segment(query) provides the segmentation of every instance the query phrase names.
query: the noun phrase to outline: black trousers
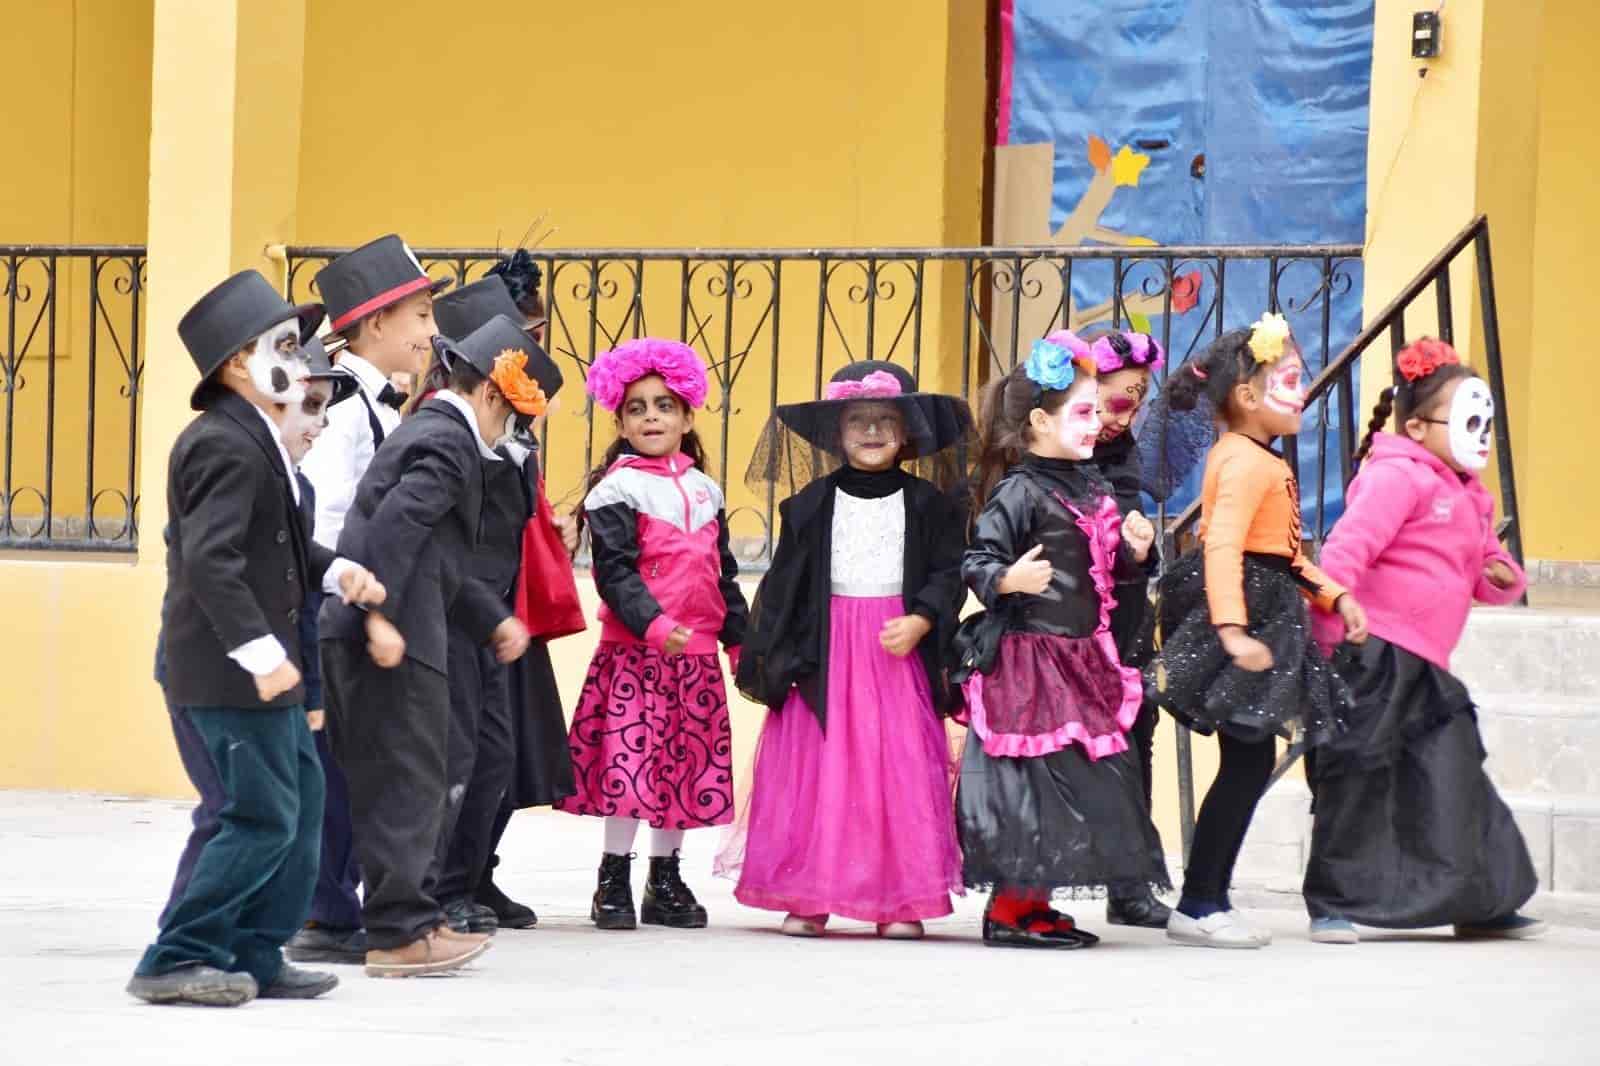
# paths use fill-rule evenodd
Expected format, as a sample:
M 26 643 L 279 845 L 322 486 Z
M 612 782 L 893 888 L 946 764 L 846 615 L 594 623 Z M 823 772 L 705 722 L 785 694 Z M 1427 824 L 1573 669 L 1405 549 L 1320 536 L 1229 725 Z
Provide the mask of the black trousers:
M 1219 732 L 1220 762 L 1218 773 L 1198 812 L 1183 889 L 1186 898 L 1225 906 L 1234 866 L 1258 802 L 1267 788 L 1277 757 L 1275 740 L 1271 737 L 1255 742 L 1243 741 Z
M 451 712 L 447 765 L 447 799 L 443 824 L 435 854 L 435 897 L 444 902 L 472 896 L 486 869 L 496 843 L 495 824 L 512 779 L 515 763 L 515 744 L 511 718 L 508 671 L 487 648 L 472 645 L 470 639 L 451 630 L 448 663 Z
M 444 921 L 443 913 L 426 885 L 444 813 L 450 709 L 446 676 L 408 658 L 391 670 L 374 665 L 361 643 L 325 639 L 321 645 L 329 739 L 348 786 L 355 851 L 365 884 L 363 918 L 371 947 L 390 950 L 411 943 Z

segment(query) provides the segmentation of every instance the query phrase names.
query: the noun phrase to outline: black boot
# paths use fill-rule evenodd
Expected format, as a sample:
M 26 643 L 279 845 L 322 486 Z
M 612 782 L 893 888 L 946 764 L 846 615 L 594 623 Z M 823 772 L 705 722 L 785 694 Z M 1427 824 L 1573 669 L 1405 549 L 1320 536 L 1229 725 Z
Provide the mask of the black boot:
M 1124 894 L 1120 893 L 1109 896 L 1107 903 L 1107 920 L 1110 924 L 1152 929 L 1165 929 L 1171 914 L 1170 908 L 1158 899 L 1147 886 Z
M 598 882 L 591 908 L 591 919 L 599 929 L 636 929 L 637 922 L 631 890 L 631 854 L 616 855 L 603 853 L 598 875 Z
M 680 877 L 680 854 L 675 849 L 671 856 L 651 856 L 648 878 L 641 907 L 641 921 L 646 924 L 661 925 L 673 928 L 704 928 L 708 921 L 707 912 Z
M 493 909 L 476 902 L 469 897 L 461 897 L 441 904 L 447 923 L 452 930 L 458 933 L 487 934 L 493 935 L 498 930 L 498 921 Z
M 493 912 L 502 928 L 523 929 L 536 927 L 538 919 L 535 911 L 526 905 L 511 899 L 493 882 L 492 876 L 486 875 L 475 895 L 477 902 L 490 908 Z

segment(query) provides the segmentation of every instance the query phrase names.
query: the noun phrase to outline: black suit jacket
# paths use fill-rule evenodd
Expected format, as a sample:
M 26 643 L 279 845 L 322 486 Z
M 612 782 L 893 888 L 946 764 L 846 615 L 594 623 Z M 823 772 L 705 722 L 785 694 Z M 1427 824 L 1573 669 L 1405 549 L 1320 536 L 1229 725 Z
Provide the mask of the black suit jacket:
M 384 440 L 360 481 L 339 540 L 339 555 L 368 567 L 386 588 L 387 598 L 380 610 L 405 637 L 407 657 L 440 673 L 447 672 L 447 628 L 454 623 L 477 643 L 486 643 L 497 625 L 511 613 L 482 581 L 467 580 L 468 564 L 480 538 L 485 476 L 475 433 L 459 411 L 436 397 L 428 401 Z M 320 638 L 365 642 L 364 612 L 330 597 L 320 616 Z
M 258 698 L 253 678 L 226 653 L 270 633 L 298 666 L 316 649 L 302 649 L 299 623 L 308 585 L 319 586 L 334 555 L 310 539 L 291 495 L 288 472 L 267 423 L 248 401 L 227 391 L 180 433 L 169 457 L 167 492 L 169 522 L 167 554 L 168 586 L 163 610 L 168 699 L 177 706 L 285 707 L 303 703 L 305 690 L 300 685 L 266 705 Z

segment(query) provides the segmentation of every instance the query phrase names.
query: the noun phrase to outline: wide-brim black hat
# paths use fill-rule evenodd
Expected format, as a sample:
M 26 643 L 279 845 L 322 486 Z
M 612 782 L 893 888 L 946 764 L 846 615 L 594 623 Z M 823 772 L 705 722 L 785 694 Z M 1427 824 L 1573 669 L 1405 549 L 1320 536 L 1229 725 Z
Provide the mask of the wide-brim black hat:
M 398 235 L 390 234 L 363 245 L 330 262 L 316 274 L 315 284 L 327 308 L 331 330 L 342 331 L 364 318 L 413 294 L 425 290 L 437 293 L 453 283 L 453 279 L 435 279 L 428 275 L 404 241 Z
M 333 391 L 328 406 L 332 406 L 354 395 L 360 385 L 352 374 L 333 365 L 321 338 L 314 337 L 304 342 L 303 347 L 308 357 L 311 372 L 308 376 L 308 380 L 324 380 L 332 383 Z
M 504 316 L 516 323 L 523 323 L 524 316 L 511 297 L 506 285 L 497 277 L 486 277 L 440 297 L 434 304 L 435 321 L 440 333 L 449 338 L 463 338 L 498 316 Z M 525 331 L 523 349 L 528 352 L 527 375 L 535 380 L 548 397 L 552 397 L 561 389 L 564 379 L 558 366 L 543 348 Z
M 201 380 L 191 393 L 191 408 L 202 409 L 202 392 L 216 372 L 229 358 L 275 325 L 294 319 L 299 319 L 301 344 L 313 338 L 325 315 L 325 307 L 321 303 L 289 304 L 257 270 L 247 269 L 231 276 L 201 297 L 179 320 L 178 333 L 200 372 Z
M 845 410 L 853 403 L 869 402 L 892 405 L 900 412 L 906 441 L 896 461 L 913 463 L 918 474 L 947 488 L 961 480 L 967 455 L 958 446 L 970 443 L 976 434 L 969 404 L 959 397 L 918 391 L 914 379 L 905 369 L 887 361 L 867 360 L 847 365 L 832 376 L 828 385 L 859 384 L 857 390 L 828 389 L 837 397 L 777 406 L 766 427 L 746 471 L 746 483 L 754 487 L 765 484 L 781 485 L 792 492 L 813 478 L 827 473 L 843 464 L 842 421 Z
M 458 360 L 464 360 L 483 376 L 495 381 L 515 409 L 526 415 L 544 414 L 543 403 L 550 395 L 532 371 L 537 361 L 549 362 L 549 358 L 520 326 L 521 319 L 503 315 L 497 315 L 459 340 L 444 336 L 434 337 L 435 349 L 447 368 L 452 370 Z M 505 380 L 496 375 L 496 362 L 502 356 L 525 357 L 517 380 Z M 529 398 L 527 384 L 536 385 L 543 396 L 538 410 L 524 410 L 520 403 Z

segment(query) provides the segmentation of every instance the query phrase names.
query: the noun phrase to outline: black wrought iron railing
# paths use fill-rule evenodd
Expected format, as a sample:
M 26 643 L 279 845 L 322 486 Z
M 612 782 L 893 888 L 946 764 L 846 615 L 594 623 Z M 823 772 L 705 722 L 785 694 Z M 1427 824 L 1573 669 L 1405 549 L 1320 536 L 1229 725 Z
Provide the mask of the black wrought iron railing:
M 553 494 L 574 502 L 583 476 L 612 437 L 610 421 L 584 401 L 580 383 L 594 357 L 623 339 L 649 334 L 673 336 L 694 345 L 712 366 L 713 393 L 697 424 L 712 453 L 711 472 L 728 490 L 735 548 L 746 565 L 759 570 L 771 554 L 776 499 L 743 484 L 743 470 L 762 426 L 774 405 L 816 397 L 831 371 L 849 361 L 873 358 L 900 362 L 926 387 L 972 397 L 984 381 L 1015 366 L 1033 340 L 1064 324 L 1078 330 L 1133 324 L 1161 339 L 1173 364 L 1227 329 L 1273 308 L 1288 312 L 1315 371 L 1324 366 L 1359 326 L 1361 248 L 1355 245 L 1293 246 L 554 250 L 534 252 L 544 274 L 551 353 L 570 370 L 563 408 L 547 419 L 547 478 Z M 492 248 L 419 248 L 415 252 L 429 273 L 465 283 L 481 277 L 501 254 Z M 300 245 L 285 249 L 290 298 L 316 298 L 314 274 L 345 248 Z M 1331 430 L 1354 409 L 1353 386 L 1346 382 L 1337 405 L 1314 417 L 1317 455 L 1347 440 Z M 1343 480 L 1327 476 L 1309 498 L 1321 529 L 1337 507 Z M 1348 471 L 1347 447 L 1337 469 Z
M 140 382 L 142 371 L 142 294 L 145 283 L 146 249 L 138 245 L 0 245 L 0 532 L 0 550 L 39 549 L 132 552 L 137 542 Z

